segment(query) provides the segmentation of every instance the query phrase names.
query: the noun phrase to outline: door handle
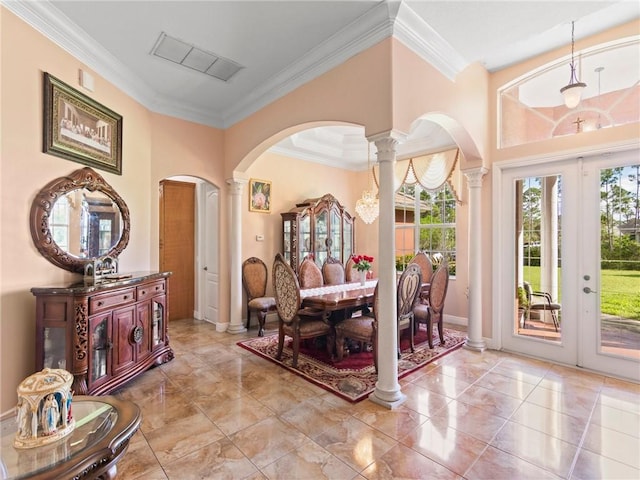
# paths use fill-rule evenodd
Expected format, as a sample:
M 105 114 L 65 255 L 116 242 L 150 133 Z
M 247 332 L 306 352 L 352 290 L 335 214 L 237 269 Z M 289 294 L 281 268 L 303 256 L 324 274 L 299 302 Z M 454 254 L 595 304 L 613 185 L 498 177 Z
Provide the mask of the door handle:
M 593 290 L 589 287 L 588 286 L 583 288 L 583 292 L 588 294 L 591 293 L 597 293 L 597 292 Z
M 203 269 L 204 271 L 208 271 L 208 267 L 206 265 Z

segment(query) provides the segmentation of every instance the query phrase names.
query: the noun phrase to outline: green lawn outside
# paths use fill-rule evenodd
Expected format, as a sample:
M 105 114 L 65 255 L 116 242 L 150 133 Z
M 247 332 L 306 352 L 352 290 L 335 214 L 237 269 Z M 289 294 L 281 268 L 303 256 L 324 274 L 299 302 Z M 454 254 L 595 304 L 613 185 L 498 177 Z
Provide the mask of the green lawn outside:
M 630 319 L 640 320 L 640 271 L 605 270 L 601 270 L 601 308 L 603 313 Z M 523 272 L 525 280 L 530 282 L 534 290 L 540 290 L 540 267 L 525 267 Z M 561 269 L 559 269 L 559 285 L 561 285 Z M 559 290 L 560 304 L 562 295 Z

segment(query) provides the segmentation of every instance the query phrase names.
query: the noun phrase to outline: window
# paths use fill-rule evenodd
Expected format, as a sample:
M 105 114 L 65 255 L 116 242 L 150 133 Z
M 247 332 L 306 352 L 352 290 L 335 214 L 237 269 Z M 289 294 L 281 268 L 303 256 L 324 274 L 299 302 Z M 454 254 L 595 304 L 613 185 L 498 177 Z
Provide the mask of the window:
M 450 187 L 446 182 L 442 187 L 434 191 L 425 190 L 418 184 L 403 184 L 396 194 L 395 202 L 396 256 L 396 270 L 403 270 L 418 250 L 422 250 L 431 256 L 436 265 L 440 255 L 448 261 L 451 275 L 455 275 L 456 244 L 456 198 Z

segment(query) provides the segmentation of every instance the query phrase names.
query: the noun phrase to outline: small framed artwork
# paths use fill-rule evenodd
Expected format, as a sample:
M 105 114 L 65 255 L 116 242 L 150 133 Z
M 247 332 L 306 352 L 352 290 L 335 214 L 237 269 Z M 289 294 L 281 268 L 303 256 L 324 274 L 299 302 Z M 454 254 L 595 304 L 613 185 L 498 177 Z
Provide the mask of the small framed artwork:
M 44 113 L 43 152 L 120 175 L 122 174 L 122 116 L 116 113 L 51 75 L 45 72 L 44 77 Z
M 271 182 L 263 180 L 251 179 L 249 183 L 249 211 L 253 212 L 270 213 L 271 209 Z

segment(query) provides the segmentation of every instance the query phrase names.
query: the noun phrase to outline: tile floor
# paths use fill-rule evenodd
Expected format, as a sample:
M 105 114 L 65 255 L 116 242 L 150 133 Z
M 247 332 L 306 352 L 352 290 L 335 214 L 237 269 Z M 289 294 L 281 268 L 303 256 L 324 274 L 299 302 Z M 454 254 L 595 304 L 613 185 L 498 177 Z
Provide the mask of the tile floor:
M 113 394 L 137 402 L 143 411 L 143 421 L 118 469 L 119 479 L 456 479 L 640 479 L 640 386 L 595 374 L 494 351 L 480 353 L 460 349 L 400 380 L 408 400 L 398 409 L 390 411 L 367 400 L 352 405 L 236 345 L 237 341 L 257 334 L 255 329 L 240 335 L 219 334 L 211 324 L 191 319 L 172 322 L 168 328 L 175 357 L 174 361 L 146 372 Z

